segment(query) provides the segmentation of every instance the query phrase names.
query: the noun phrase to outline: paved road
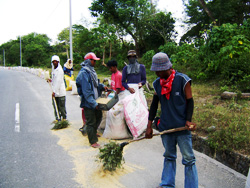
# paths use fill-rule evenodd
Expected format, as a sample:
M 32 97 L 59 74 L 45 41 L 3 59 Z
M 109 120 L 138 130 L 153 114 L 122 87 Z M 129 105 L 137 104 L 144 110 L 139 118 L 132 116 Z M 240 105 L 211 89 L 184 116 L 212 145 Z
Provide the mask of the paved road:
M 99 151 L 90 147 L 87 138 L 81 135 L 78 130 L 82 123 L 81 118 L 81 111 L 79 107 L 79 98 L 68 90 L 66 101 L 68 114 L 68 118 L 71 124 L 69 128 L 57 131 L 50 130 L 53 119 L 53 109 L 51 103 L 51 94 L 49 86 L 46 81 L 30 73 L 26 72 L 10 70 L 0 70 L 0 84 L 1 88 L 0 97 L 1 101 L 0 114 L 0 188 L 7 188 L 12 187 L 25 188 L 29 187 L 44 188 L 53 187 L 60 188 L 64 187 L 71 188 L 103 188 L 121 187 L 134 188 L 152 188 L 156 187 L 160 181 L 163 161 L 162 155 L 164 151 L 161 142 L 160 137 L 131 143 L 124 148 L 124 155 L 125 161 L 124 168 L 117 170 L 114 174 L 104 173 L 101 169 L 101 165 L 95 161 Z M 195 152 L 197 160 L 197 167 L 199 175 L 199 188 L 245 188 L 246 177 L 199 152 Z M 176 188 L 182 188 L 184 180 L 184 169 L 181 163 L 181 156 L 179 152 L 178 153 L 176 183 Z M 17 103 L 19 103 L 20 117 L 20 124 L 16 123 L 15 119 L 18 107 Z M 109 141 L 101 137 L 98 142 L 103 145 Z

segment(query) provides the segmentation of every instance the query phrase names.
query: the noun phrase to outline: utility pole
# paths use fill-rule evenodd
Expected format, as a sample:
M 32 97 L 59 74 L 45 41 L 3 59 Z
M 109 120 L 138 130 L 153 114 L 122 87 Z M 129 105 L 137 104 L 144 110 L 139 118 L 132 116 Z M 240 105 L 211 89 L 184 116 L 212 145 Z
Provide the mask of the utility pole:
M 3 56 L 4 66 L 5 68 L 5 50 L 3 48 Z
M 72 19 L 71 4 L 71 0 L 69 0 L 69 7 L 70 11 L 69 9 L 70 15 L 70 37 L 69 35 L 70 39 L 70 58 L 73 63 L 73 47 L 72 43 L 73 45 L 72 34 Z
M 21 42 L 21 35 L 20 37 L 20 66 L 22 66 L 22 55 Z

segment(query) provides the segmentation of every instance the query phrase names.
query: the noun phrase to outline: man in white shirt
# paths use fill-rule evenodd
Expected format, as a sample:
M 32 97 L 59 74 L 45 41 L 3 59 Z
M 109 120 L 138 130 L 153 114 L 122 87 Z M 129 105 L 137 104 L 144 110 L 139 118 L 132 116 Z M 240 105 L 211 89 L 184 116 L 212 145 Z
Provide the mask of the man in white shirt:
M 60 121 L 61 119 L 66 120 L 67 117 L 65 116 L 67 115 L 66 110 L 65 104 L 66 98 L 66 92 L 64 80 L 64 73 L 61 65 L 60 64 L 60 60 L 59 56 L 55 55 L 53 55 L 51 60 L 52 64 L 52 80 L 50 80 L 52 83 L 52 98 L 54 97 L 56 102 L 56 104 L 55 105 L 53 100 L 52 101 L 52 102 L 54 109 L 55 116 L 56 120 Z M 59 117 L 58 116 L 56 110 L 56 106 L 54 106 L 57 105 Z

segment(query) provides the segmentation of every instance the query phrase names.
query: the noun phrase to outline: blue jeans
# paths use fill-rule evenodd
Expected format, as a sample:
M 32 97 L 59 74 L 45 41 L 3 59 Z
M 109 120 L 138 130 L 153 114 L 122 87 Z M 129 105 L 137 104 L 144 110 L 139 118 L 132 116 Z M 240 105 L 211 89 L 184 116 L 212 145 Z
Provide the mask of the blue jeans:
M 182 154 L 182 164 L 185 165 L 185 188 L 198 188 L 198 176 L 196 167 L 195 162 L 195 158 L 192 147 L 192 138 L 191 134 L 180 135 L 179 133 L 169 133 L 171 134 L 167 134 L 161 135 L 162 141 L 163 144 L 165 148 L 165 152 L 163 156 L 165 157 L 164 161 L 164 165 L 160 186 L 170 188 L 175 187 L 176 164 L 177 153 L 176 152 L 176 145 L 177 143 L 179 147 Z

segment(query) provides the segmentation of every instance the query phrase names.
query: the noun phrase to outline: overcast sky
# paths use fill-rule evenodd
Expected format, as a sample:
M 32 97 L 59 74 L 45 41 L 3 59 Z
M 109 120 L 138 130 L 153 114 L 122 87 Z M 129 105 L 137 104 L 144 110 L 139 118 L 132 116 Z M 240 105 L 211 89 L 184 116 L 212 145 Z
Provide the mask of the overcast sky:
M 69 0 L 0 0 L 0 19 L 1 17 L 0 25 L 0 45 L 9 41 L 10 40 L 16 40 L 18 36 L 28 35 L 30 33 L 35 32 L 41 34 L 45 34 L 54 41 L 57 39 L 57 35 L 65 28 L 69 27 Z M 92 0 L 71 0 L 72 12 L 72 24 L 83 24 L 86 20 L 90 23 L 94 21 L 95 19 L 91 17 L 88 9 L 91 5 Z M 158 6 L 156 7 L 162 10 L 167 10 L 168 12 L 172 12 L 174 18 L 175 17 L 181 19 L 183 10 L 182 0 L 158 0 Z M 157 0 L 153 0 L 154 3 Z

